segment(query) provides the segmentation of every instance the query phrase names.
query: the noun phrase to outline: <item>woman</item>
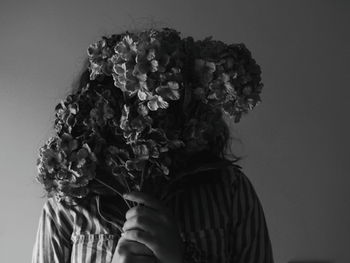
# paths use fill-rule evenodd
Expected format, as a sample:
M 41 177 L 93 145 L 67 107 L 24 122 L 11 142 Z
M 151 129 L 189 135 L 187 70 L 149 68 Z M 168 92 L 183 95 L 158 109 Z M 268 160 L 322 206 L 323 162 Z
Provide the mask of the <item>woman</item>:
M 82 73 L 77 89 L 56 107 L 56 118 L 55 127 L 57 134 L 40 151 L 38 180 L 43 183 L 50 196 L 45 204 L 40 218 L 32 262 L 128 262 L 159 262 L 163 263 L 194 262 L 273 262 L 271 245 L 261 204 L 249 180 L 242 172 L 239 166 L 224 158 L 229 141 L 229 130 L 222 116 L 223 111 L 229 113 L 238 122 L 242 114 L 253 108 L 260 100 L 260 69 L 243 44 L 229 45 L 209 39 L 194 42 L 192 38 L 181 39 L 178 32 L 171 29 L 151 30 L 133 33 L 128 32 L 104 38 L 88 48 L 89 61 L 87 69 Z

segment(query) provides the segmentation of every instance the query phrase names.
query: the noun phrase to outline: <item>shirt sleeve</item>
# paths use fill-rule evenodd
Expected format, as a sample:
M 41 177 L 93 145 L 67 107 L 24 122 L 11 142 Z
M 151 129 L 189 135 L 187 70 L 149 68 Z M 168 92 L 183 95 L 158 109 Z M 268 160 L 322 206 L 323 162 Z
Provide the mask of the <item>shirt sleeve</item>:
M 72 225 L 68 214 L 64 207 L 53 198 L 49 198 L 44 205 L 40 217 L 34 246 L 32 254 L 32 263 L 53 263 L 70 262 L 71 243 L 70 238 L 72 231 Z
M 238 263 L 274 263 L 271 242 L 269 236 L 263 209 L 255 190 L 252 184 L 245 174 L 239 169 L 235 170 L 236 177 L 232 187 L 233 193 L 233 212 L 237 220 L 232 229 L 232 235 L 234 247 L 231 256 L 231 262 Z

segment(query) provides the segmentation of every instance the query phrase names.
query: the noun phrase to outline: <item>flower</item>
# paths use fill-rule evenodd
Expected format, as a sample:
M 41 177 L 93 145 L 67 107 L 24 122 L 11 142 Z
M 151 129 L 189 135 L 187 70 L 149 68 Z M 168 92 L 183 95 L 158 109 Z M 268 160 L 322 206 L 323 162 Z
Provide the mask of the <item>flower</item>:
M 50 138 L 44 146 L 40 148 L 39 158 L 37 162 L 38 172 L 37 180 L 41 183 L 45 185 L 45 189 L 50 193 L 58 193 L 62 196 L 69 194 L 72 187 L 74 188 L 85 187 L 94 177 L 95 164 L 98 161 L 95 155 L 91 150 L 87 143 L 83 144 L 80 148 L 78 141 L 69 134 L 65 133 L 60 137 L 56 136 Z M 79 190 L 79 196 L 83 197 L 82 192 Z M 87 194 L 86 189 L 81 191 L 83 191 Z
M 125 192 L 131 190 L 144 190 L 145 182 L 152 181 L 159 189 L 153 189 L 156 194 L 162 186 L 173 179 L 170 168 L 172 164 L 171 154 L 180 149 L 191 152 L 195 152 L 209 147 L 210 136 L 215 128 L 210 121 L 216 118 L 210 115 L 220 110 L 232 117 L 236 123 L 246 113 L 260 103 L 260 95 L 263 85 L 261 81 L 261 70 L 244 44 L 226 44 L 220 41 L 215 41 L 210 37 L 195 42 L 191 37 L 181 38 L 180 33 L 172 29 L 166 28 L 160 30 L 151 29 L 136 33 L 125 32 L 121 34 L 106 36 L 88 47 L 87 52 L 89 63 L 89 82 L 77 92 L 69 95 L 55 107 L 55 135 L 40 148 L 37 163 L 38 173 L 37 180 L 44 185 L 46 191 L 60 198 L 82 198 L 91 193 L 104 194 L 99 187 L 103 186 Z M 179 124 L 175 122 L 178 117 L 184 118 L 184 122 Z
M 115 46 L 114 50 L 116 55 L 117 55 L 117 59 L 122 59 L 120 60 L 128 61 L 132 60 L 134 56 L 135 56 L 137 51 L 136 44 L 130 35 L 125 35 L 121 41 Z
M 167 84 L 167 85 L 157 87 L 156 90 L 156 91 L 162 98 L 172 100 L 178 100 L 180 97 L 179 89 L 179 85 L 177 82 L 173 81 L 169 81 Z
M 161 96 L 157 95 L 154 95 L 149 97 L 149 100 L 147 104 L 148 107 L 151 111 L 155 111 L 159 109 L 158 108 L 166 109 L 169 105 Z

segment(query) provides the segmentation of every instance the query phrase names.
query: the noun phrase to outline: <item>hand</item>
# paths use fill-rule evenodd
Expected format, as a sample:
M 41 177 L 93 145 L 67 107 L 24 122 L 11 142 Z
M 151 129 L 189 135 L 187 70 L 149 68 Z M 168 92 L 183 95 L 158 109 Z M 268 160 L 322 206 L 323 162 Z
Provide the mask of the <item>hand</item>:
M 118 242 L 115 253 L 113 258 L 113 262 L 120 263 L 155 263 L 156 259 L 152 251 L 145 246 L 144 244 L 137 242 L 128 240 L 123 237 L 121 237 L 118 241 Z
M 126 222 L 124 223 L 122 236 L 126 239 L 139 242 L 148 247 L 159 261 L 159 263 L 181 263 L 183 259 L 183 254 L 184 248 L 174 217 L 171 213 L 171 211 L 160 202 L 151 196 L 144 193 L 134 191 L 123 198 L 143 204 L 145 205 L 138 205 L 128 210 L 126 214 Z

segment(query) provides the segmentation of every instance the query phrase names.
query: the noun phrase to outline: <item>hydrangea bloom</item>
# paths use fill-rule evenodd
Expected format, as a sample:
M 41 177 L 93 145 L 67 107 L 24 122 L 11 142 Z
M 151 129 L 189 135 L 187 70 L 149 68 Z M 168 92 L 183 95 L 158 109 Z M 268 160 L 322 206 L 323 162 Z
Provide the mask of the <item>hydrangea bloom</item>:
M 155 195 L 161 195 L 161 185 L 176 179 L 170 176 L 169 168 L 172 162 L 169 153 L 179 148 L 184 148 L 190 151 L 198 151 L 208 146 L 207 131 L 215 128 L 203 118 L 192 116 L 185 125 L 186 129 L 181 133 L 171 130 L 167 118 L 167 111 L 173 102 L 182 103 L 181 109 L 186 113 L 196 104 L 203 103 L 213 109 L 219 109 L 233 117 L 237 123 L 243 114 L 254 108 L 260 101 L 260 95 L 262 88 L 260 69 L 244 44 L 227 44 L 207 38 L 201 41 L 194 41 L 191 37 L 181 38 L 177 31 L 166 28 L 162 30 L 152 29 L 137 33 L 126 33 L 105 37 L 88 47 L 90 82 L 78 92 L 70 95 L 56 106 L 55 134 L 40 150 L 38 164 L 38 181 L 42 183 L 48 192 L 61 198 L 81 198 L 92 192 L 101 193 L 97 184 L 106 186 L 115 184 L 118 191 L 144 190 L 147 182 L 154 180 L 159 189 L 151 189 Z M 113 85 L 107 86 L 102 83 L 107 78 L 111 78 Z M 105 176 L 99 174 L 102 170 Z

